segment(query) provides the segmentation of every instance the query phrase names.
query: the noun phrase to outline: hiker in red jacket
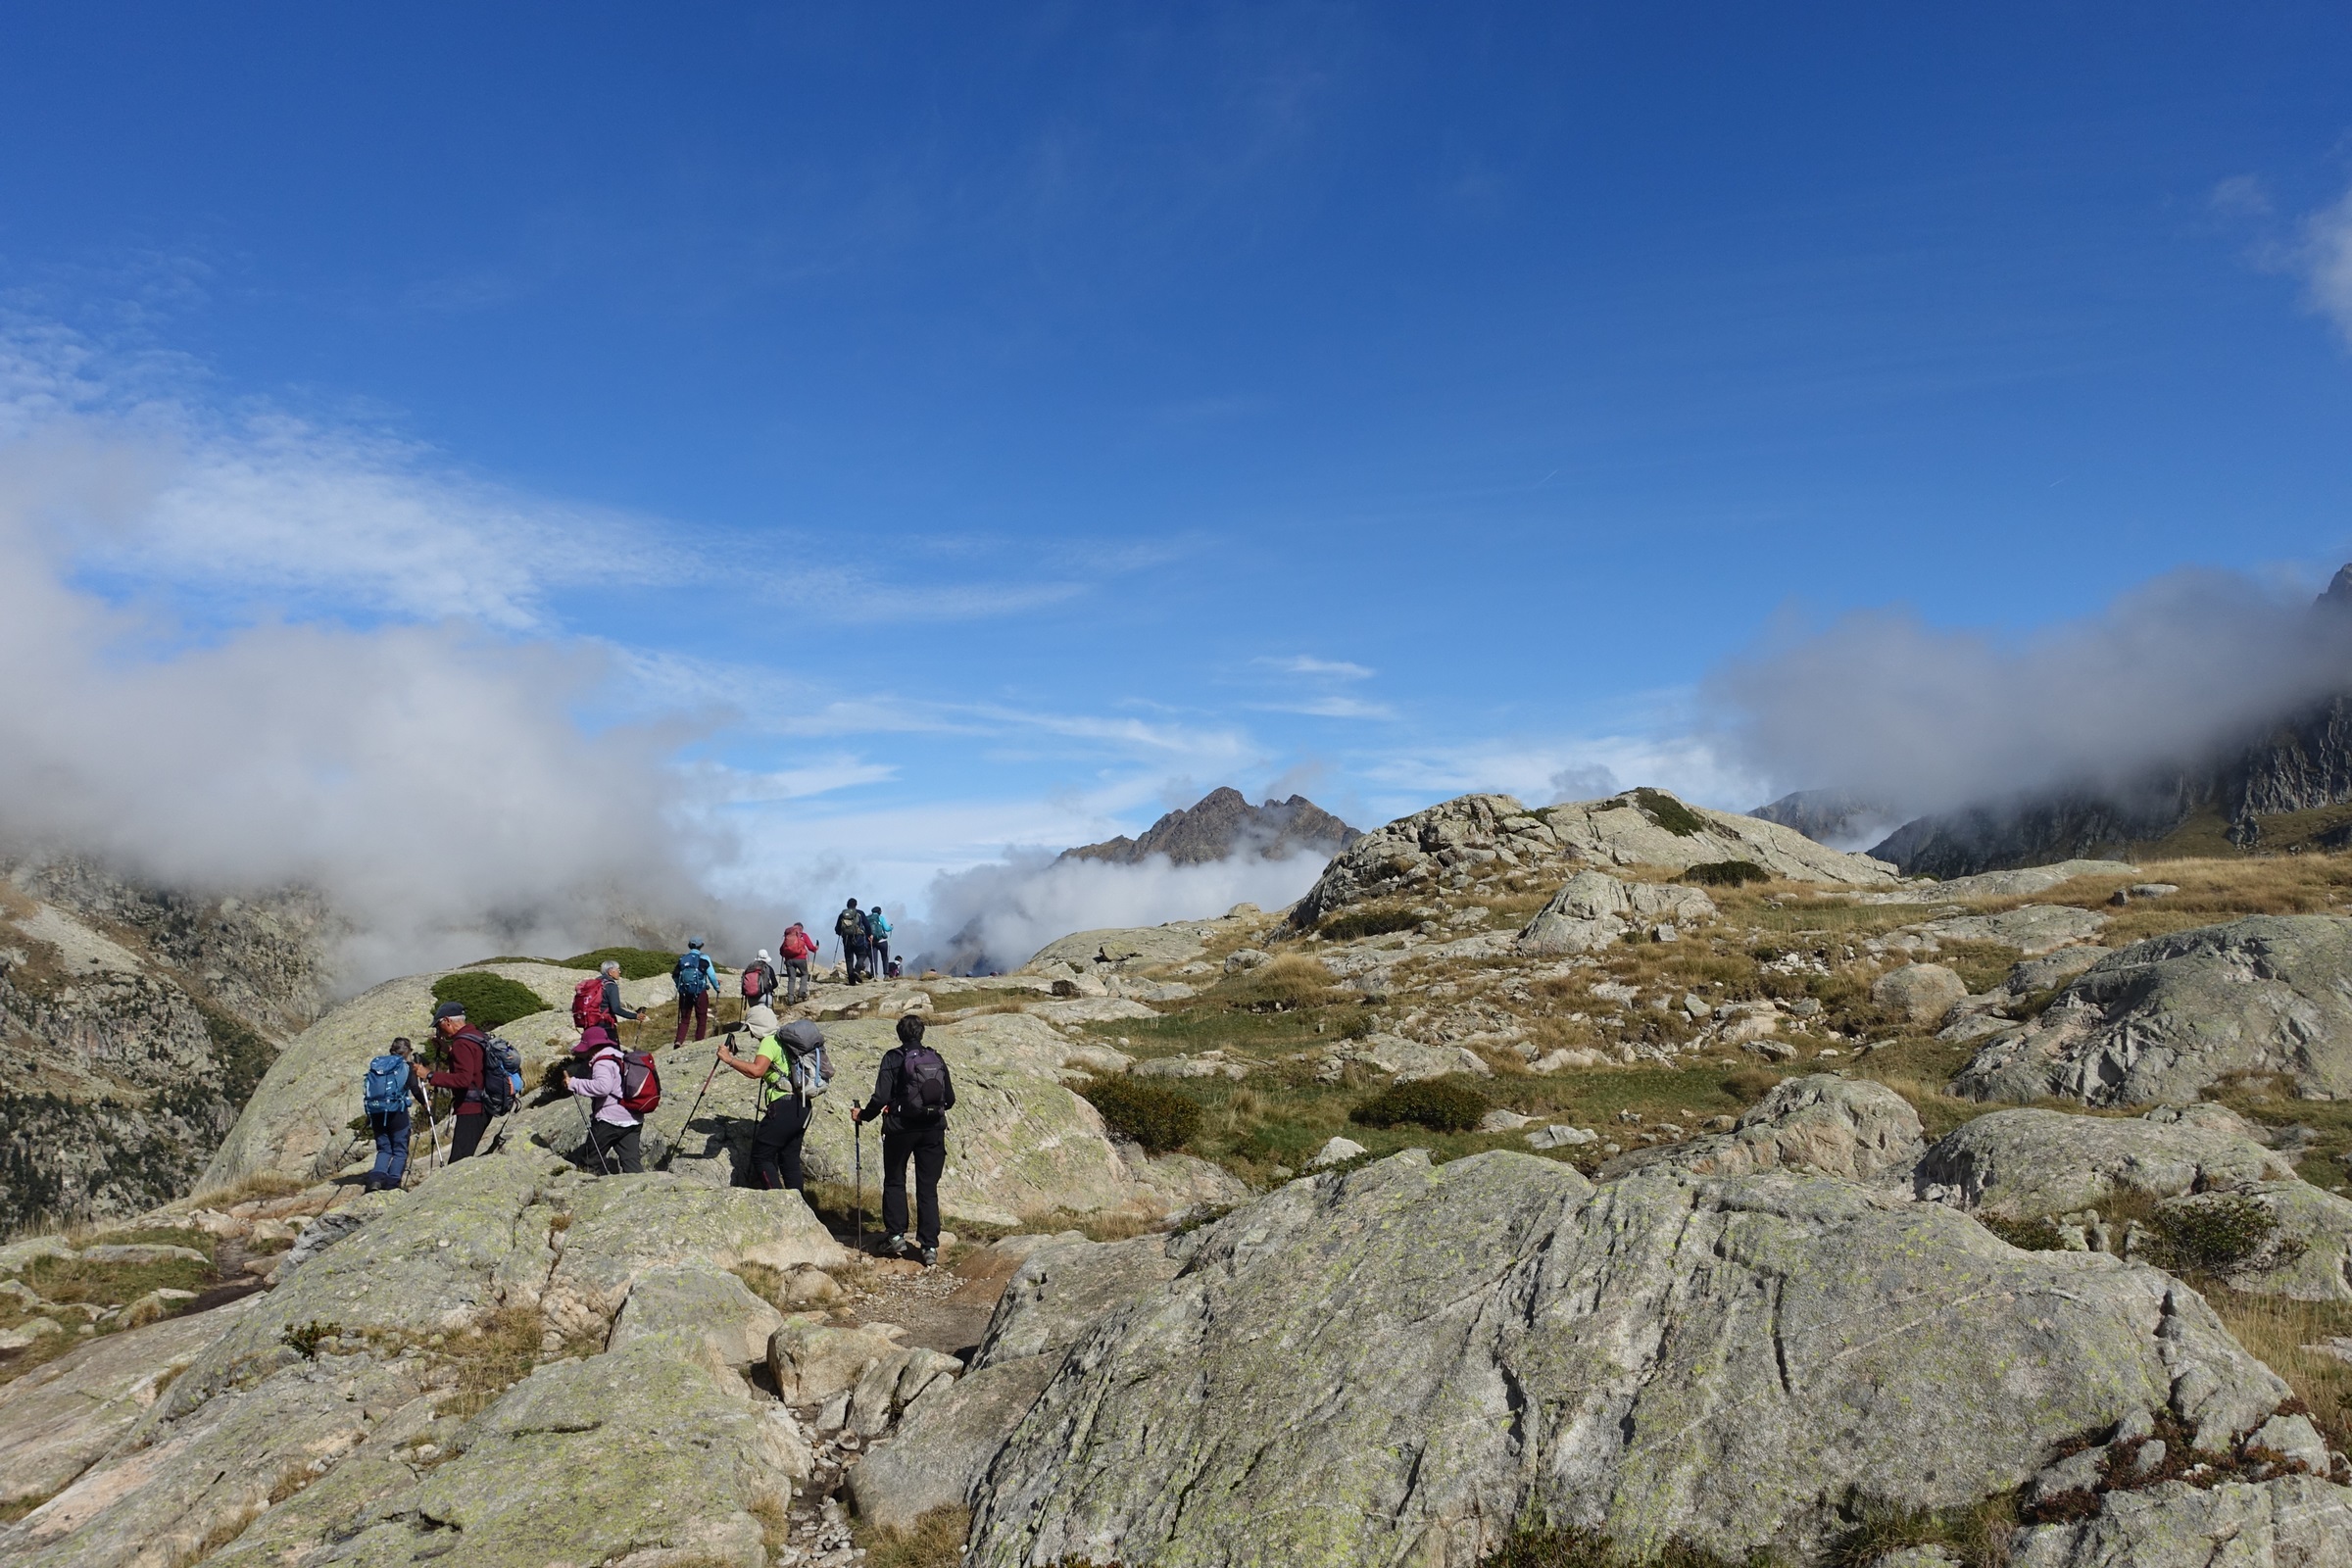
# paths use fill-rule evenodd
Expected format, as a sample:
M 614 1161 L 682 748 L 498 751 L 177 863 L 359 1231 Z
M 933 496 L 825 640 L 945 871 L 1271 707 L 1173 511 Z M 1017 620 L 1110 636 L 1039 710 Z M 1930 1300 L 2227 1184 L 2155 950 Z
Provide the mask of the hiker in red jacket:
M 435 1009 L 432 1023 L 450 1066 L 430 1074 L 429 1083 L 435 1088 L 450 1090 L 455 1105 L 450 1161 L 464 1159 L 475 1153 L 490 1118 L 484 1091 L 486 1066 L 485 1036 L 467 1023 L 464 1004 L 446 1001 Z
M 806 1002 L 808 998 L 810 960 L 817 951 L 817 944 L 805 929 L 802 923 L 795 921 L 780 938 L 779 951 L 784 962 L 785 980 L 785 1003 Z

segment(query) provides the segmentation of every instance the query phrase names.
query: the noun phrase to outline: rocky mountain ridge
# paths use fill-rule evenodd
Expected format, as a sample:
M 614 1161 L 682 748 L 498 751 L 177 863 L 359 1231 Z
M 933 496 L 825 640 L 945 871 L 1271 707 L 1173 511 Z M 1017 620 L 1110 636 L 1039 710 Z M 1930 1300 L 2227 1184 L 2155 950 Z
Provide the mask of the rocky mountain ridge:
M 324 1007 L 330 983 L 326 953 L 341 927 L 316 896 L 294 889 L 256 898 L 198 898 L 139 886 L 76 858 L 19 856 L 0 864 L 0 1230 L 16 1230 L 33 1221 L 121 1217 L 187 1192 L 282 1046 Z
M 1296 854 L 1327 858 L 1342 851 L 1362 835 L 1355 829 L 1299 795 L 1252 807 L 1235 788 L 1219 787 L 1189 808 L 1167 811 L 1139 837 L 1124 836 L 1064 851 L 1061 858 L 1133 864 L 1159 854 L 1177 864 L 1206 863 L 1246 853 L 1278 859 Z

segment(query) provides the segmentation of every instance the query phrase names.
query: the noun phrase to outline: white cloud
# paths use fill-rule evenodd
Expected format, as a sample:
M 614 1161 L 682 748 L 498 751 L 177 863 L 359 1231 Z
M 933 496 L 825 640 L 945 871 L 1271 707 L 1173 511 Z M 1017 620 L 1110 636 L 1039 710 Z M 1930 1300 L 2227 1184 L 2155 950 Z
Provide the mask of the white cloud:
M 1255 710 L 1293 713 L 1317 717 L 1388 720 L 1397 717 L 1396 710 L 1388 704 L 1337 696 L 1332 696 L 1290 703 L 1265 703 L 1249 705 Z
M 1312 855 L 1271 860 L 1251 854 L 1206 863 L 1176 865 L 1160 855 L 1132 865 L 1087 859 L 1062 861 L 1044 850 L 1008 856 L 1001 862 L 938 876 L 928 889 L 928 916 L 906 944 L 910 953 L 920 945 L 925 961 L 963 972 L 1011 969 L 1051 942 L 1073 932 L 1210 917 L 1244 901 L 1272 910 L 1293 903 L 1311 886 L 1327 861 Z
M 2340 201 L 2306 220 L 2301 264 L 2312 306 L 2331 321 L 2348 346 L 2352 346 L 2352 191 Z
M 1261 657 L 1253 662 L 1290 674 L 1351 680 L 1370 678 L 1377 672 L 1366 666 L 1349 662 L 1324 660 L 1302 654 L 1283 658 Z

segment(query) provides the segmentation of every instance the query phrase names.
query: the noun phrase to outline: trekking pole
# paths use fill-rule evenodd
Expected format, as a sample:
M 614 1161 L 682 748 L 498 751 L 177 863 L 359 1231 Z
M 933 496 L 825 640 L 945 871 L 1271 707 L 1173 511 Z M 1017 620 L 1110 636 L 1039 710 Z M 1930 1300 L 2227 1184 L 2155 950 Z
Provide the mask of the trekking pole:
M 602 1173 L 609 1176 L 613 1174 L 609 1160 L 594 1132 L 594 1124 L 589 1115 L 582 1096 L 572 1095 L 571 1099 L 579 1109 L 589 1145 L 596 1152 Z
M 861 1120 L 853 1116 L 854 1142 L 854 1170 L 855 1174 L 854 1197 L 856 1250 L 861 1256 L 863 1252 L 862 1235 Z
M 667 1170 L 685 1135 L 691 1128 L 691 1124 L 720 1066 L 719 1053 L 714 1049 L 712 1064 L 700 1091 L 680 1128 L 678 1138 L 672 1142 L 655 1166 L 656 1170 Z

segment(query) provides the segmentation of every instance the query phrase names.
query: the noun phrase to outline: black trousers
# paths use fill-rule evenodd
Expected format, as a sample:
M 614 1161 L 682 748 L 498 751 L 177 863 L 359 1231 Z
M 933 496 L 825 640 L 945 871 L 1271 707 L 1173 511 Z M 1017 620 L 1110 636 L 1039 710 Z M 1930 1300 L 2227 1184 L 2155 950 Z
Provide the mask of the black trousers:
M 454 1125 L 448 1160 L 453 1161 L 467 1158 L 475 1153 L 491 1119 L 485 1111 L 470 1114 L 462 1111 L 448 1119 Z
M 946 1158 L 944 1116 L 930 1125 L 884 1131 L 882 1214 L 885 1230 L 891 1236 L 905 1237 L 907 1227 L 906 1169 L 911 1160 L 915 1179 L 918 1239 L 923 1248 L 937 1248 L 940 1231 L 938 1183 Z
M 591 1124 L 593 1147 L 585 1152 L 601 1173 L 641 1173 L 643 1169 L 641 1157 L 642 1123 L 623 1127 L 592 1118 Z
M 770 1190 L 784 1189 L 803 1190 L 802 1150 L 808 1114 L 807 1106 L 789 1095 L 773 1102 L 758 1125 L 753 1146 L 753 1164 L 759 1187 Z

